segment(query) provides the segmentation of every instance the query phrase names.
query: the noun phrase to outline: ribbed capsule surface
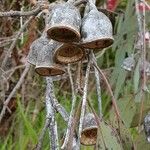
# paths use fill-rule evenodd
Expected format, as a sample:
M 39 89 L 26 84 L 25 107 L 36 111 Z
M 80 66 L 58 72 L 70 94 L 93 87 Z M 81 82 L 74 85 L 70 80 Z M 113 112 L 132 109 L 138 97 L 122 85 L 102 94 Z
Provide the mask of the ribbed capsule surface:
M 70 3 L 64 3 L 62 4 L 58 4 L 52 11 L 49 20 L 49 26 L 47 30 L 48 37 L 54 40 L 61 42 L 76 42 L 80 40 L 80 35 L 81 17 L 78 9 Z

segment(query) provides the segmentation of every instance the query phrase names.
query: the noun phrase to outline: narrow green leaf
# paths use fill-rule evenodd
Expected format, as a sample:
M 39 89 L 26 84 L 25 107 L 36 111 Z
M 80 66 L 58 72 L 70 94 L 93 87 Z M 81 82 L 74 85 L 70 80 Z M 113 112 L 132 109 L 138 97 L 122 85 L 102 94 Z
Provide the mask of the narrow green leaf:
M 27 130 L 27 132 L 29 136 L 34 143 L 36 143 L 37 139 L 37 135 L 33 127 L 32 126 L 31 122 L 27 119 L 27 115 L 26 117 L 23 111 L 23 109 L 19 100 L 18 101 L 18 109 L 20 114 L 22 118 L 22 120 Z
M 124 98 L 120 99 L 117 101 L 119 109 L 120 109 L 120 112 L 122 119 L 124 122 L 127 128 L 128 126 L 128 128 L 131 127 L 131 124 L 134 116 L 136 112 L 136 106 L 134 100 L 133 101 L 132 96 L 125 96 Z
M 103 150 L 107 149 L 110 150 L 120 150 L 124 149 L 122 147 L 121 141 L 118 136 L 117 133 L 114 128 L 113 128 L 107 124 L 103 121 L 100 122 L 98 141 L 97 148 L 98 150 L 102 149 Z

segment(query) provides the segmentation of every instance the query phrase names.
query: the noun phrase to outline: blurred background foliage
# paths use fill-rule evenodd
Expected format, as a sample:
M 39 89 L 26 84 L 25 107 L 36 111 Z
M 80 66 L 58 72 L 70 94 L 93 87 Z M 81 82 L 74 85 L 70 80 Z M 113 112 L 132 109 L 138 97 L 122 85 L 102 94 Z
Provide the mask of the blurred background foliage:
M 98 64 L 104 72 L 112 87 L 120 112 L 122 119 L 125 124 L 121 124 L 120 129 L 121 139 L 127 139 L 122 141 L 123 149 L 128 150 L 133 149 L 133 142 L 135 148 L 138 150 L 150 150 L 150 144 L 147 143 L 145 135 L 143 132 L 143 127 L 140 125 L 140 133 L 138 127 L 140 115 L 141 101 L 142 97 L 140 91 L 140 76 L 137 69 L 131 72 L 128 72 L 121 68 L 121 64 L 125 58 L 135 52 L 135 44 L 137 39 L 138 31 L 134 0 L 118 0 L 118 4 L 116 10 L 116 19 L 114 29 L 114 36 L 115 40 L 113 46 L 100 52 L 96 57 L 97 57 Z M 22 150 L 33 149 L 37 143 L 39 136 L 44 124 L 46 115 L 44 97 L 45 99 L 45 87 L 46 89 L 45 79 L 35 73 L 32 66 L 23 84 L 17 93 L 12 99 L 8 106 L 11 111 L 11 114 L 7 111 L 0 125 L 0 150 Z M 40 19 L 34 18 L 23 35 L 23 42 L 21 37 L 13 51 L 12 56 L 7 65 L 6 72 L 7 72 L 6 76 L 10 75 L 10 69 L 16 66 L 24 65 L 25 60 L 31 44 L 36 38 L 40 36 L 44 26 L 43 19 L 39 18 Z M 69 83 L 68 79 L 64 79 L 59 82 L 55 82 L 55 90 L 56 96 L 59 101 L 66 109 L 69 113 L 71 106 L 71 96 Z M 0 19 L 0 39 L 6 37 L 13 38 L 20 27 L 20 17 L 13 18 L 9 17 Z M 108 92 L 106 85 L 101 80 L 102 96 L 102 105 L 104 118 L 107 123 L 114 127 L 115 127 L 114 118 L 115 114 L 112 108 L 111 98 Z M 19 0 L 6 0 L 0 0 L 0 11 L 19 10 L 23 7 L 23 10 L 29 10 L 33 8 L 34 0 L 29 0 L 25 1 Z M 17 82 L 22 72 L 23 68 L 15 70 L 13 74 L 8 78 L 7 83 L 1 83 L 1 89 L 2 85 L 6 92 L 6 96 L 0 102 L 0 109 L 2 108 L 4 99 L 6 99 L 12 89 Z M 94 109 L 98 111 L 97 99 L 95 89 L 95 82 L 93 79 L 93 73 L 90 76 L 89 90 L 88 97 Z M 59 140 L 61 140 L 65 131 L 66 124 L 58 113 L 56 116 L 58 123 Z M 150 109 L 150 94 L 146 92 L 144 102 L 142 119 Z M 43 146 L 43 150 L 49 150 L 49 136 L 47 132 L 45 136 Z M 9 43 L 3 47 L 0 47 L 0 61 L 11 44 Z M 150 12 L 146 12 L 146 27 L 148 31 L 150 27 Z M 103 6 L 106 4 L 106 0 L 97 0 L 97 6 Z M 91 150 L 95 147 L 87 147 L 83 146 L 82 150 Z M 150 56 L 149 51 L 150 46 L 147 46 L 147 60 Z M 149 78 L 147 82 L 148 89 L 150 89 Z M 109 141 L 109 134 L 106 133 L 107 140 Z M 8 83 L 10 87 L 6 87 Z

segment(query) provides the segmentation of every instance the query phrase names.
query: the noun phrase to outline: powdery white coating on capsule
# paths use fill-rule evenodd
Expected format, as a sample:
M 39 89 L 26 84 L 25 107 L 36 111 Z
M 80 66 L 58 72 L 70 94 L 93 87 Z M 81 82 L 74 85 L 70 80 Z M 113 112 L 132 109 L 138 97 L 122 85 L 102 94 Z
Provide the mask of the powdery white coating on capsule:
M 80 39 L 80 32 L 81 20 L 81 16 L 79 10 L 74 6 L 70 3 L 62 3 L 64 4 L 60 4 L 56 5 L 52 11 L 50 16 L 49 23 L 49 27 L 47 31 L 48 37 L 54 40 L 61 42 L 78 42 Z
M 49 38 L 48 40 L 45 36 L 41 36 L 41 37 L 37 39 L 34 41 L 33 42 L 30 47 L 30 49 L 27 60 L 30 64 L 35 65 L 36 65 L 37 58 L 38 52 L 40 52 L 42 50 L 43 46 L 47 45 L 49 42 Z
M 144 121 L 144 128 L 146 137 L 148 142 L 150 143 L 150 113 L 149 113 L 145 116 Z
M 85 115 L 83 123 L 83 129 L 81 135 L 81 144 L 86 145 L 92 145 L 96 144 L 97 136 L 97 132 L 98 128 L 95 118 L 94 114 L 90 113 L 89 113 Z
M 81 43 L 83 47 L 91 49 L 105 48 L 111 45 L 112 45 L 114 40 L 112 34 L 113 36 L 113 30 L 111 22 L 107 16 L 103 13 L 98 11 L 96 7 L 91 6 L 91 8 L 90 12 L 86 14 L 82 20 L 81 34 L 82 36 L 82 43 Z
M 42 48 L 42 49 L 38 54 L 36 65 L 35 71 L 40 75 L 45 76 L 55 76 L 60 75 L 65 73 L 65 71 L 63 67 L 64 66 L 62 66 L 58 64 L 54 63 L 53 58 L 53 54 L 54 50 L 57 45 L 57 43 L 53 41 L 51 41 L 51 42 Z

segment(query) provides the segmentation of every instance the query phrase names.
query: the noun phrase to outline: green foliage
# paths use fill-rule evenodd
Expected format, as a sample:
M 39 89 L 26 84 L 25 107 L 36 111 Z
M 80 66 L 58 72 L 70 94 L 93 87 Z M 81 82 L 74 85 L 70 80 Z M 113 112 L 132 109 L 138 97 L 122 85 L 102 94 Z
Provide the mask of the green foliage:
M 105 123 L 103 122 L 105 121 L 101 121 L 99 127 L 98 139 L 97 144 L 97 148 L 98 150 L 111 149 L 121 150 L 122 149 L 122 145 L 118 135 L 117 136 L 117 132 L 113 129 L 112 128 L 112 127 Z
M 135 141 L 135 148 L 138 150 L 144 149 L 145 150 L 149 150 L 150 146 L 148 142 L 146 140 L 144 132 L 141 132 L 137 137 Z
M 117 99 L 119 95 L 123 86 L 125 82 L 126 77 L 126 73 L 125 71 L 121 69 L 121 65 L 124 59 L 126 54 L 130 55 L 130 54 L 134 52 L 134 46 L 135 40 L 137 33 L 136 15 L 135 12 L 133 5 L 134 4 L 134 0 L 130 0 L 132 1 L 128 1 L 128 2 L 125 15 L 119 16 L 118 20 L 117 33 L 115 38 L 115 42 L 112 48 L 115 53 L 115 66 L 114 71 L 113 71 L 111 80 L 112 84 L 115 84 L 115 96 Z

